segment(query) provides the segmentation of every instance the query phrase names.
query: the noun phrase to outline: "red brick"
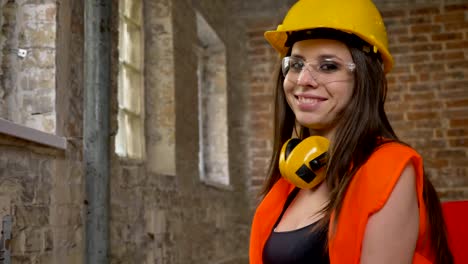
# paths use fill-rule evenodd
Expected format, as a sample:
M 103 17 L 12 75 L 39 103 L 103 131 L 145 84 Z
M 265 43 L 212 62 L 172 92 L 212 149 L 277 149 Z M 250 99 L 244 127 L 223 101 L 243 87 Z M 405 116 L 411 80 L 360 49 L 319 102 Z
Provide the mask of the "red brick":
M 460 138 L 454 139 L 449 141 L 449 145 L 452 147 L 468 147 L 468 137 L 463 137 L 465 138 Z
M 408 11 L 410 12 L 410 16 L 419 15 L 427 15 L 436 14 L 440 14 L 440 9 L 437 7 L 422 7 L 424 8 L 419 8 Z
M 395 35 L 402 35 L 407 34 L 409 33 L 408 26 L 406 25 L 402 26 L 387 26 L 387 31 L 388 35 L 392 36 Z
M 387 76 L 387 81 L 390 85 L 391 84 L 396 82 L 396 77 L 394 76 Z
M 392 123 L 398 121 L 403 121 L 404 119 L 404 115 L 401 113 L 387 113 L 387 116 L 388 118 Z
M 436 151 L 435 156 L 437 158 L 446 158 L 448 159 L 453 158 L 457 158 L 466 157 L 466 151 L 462 150 L 442 150 L 440 151 Z
M 468 119 L 453 119 L 449 121 L 450 125 L 450 128 L 467 128 L 468 126 Z
M 393 54 L 405 54 L 406 57 L 406 54 L 411 52 L 410 46 L 406 45 L 400 45 L 398 46 L 390 46 L 390 52 Z
M 468 80 L 463 80 L 459 81 L 453 81 L 442 83 L 441 86 L 443 90 L 466 90 L 468 95 L 468 93 L 467 88 L 468 90 Z
M 432 21 L 432 16 L 411 16 L 409 19 L 409 24 L 430 24 Z
M 407 112 L 406 115 L 407 119 L 410 121 L 425 119 L 434 119 L 439 118 L 439 114 L 435 112 L 429 112 L 425 111 L 427 112 Z
M 468 69 L 468 60 L 464 60 L 460 61 L 448 62 L 447 65 L 448 69 L 452 70 L 455 69 Z
M 419 73 L 418 76 L 418 80 L 421 82 L 426 82 L 430 80 L 430 74 L 428 73 Z
M 433 63 L 431 64 L 417 64 L 413 65 L 413 68 L 415 72 L 432 72 L 443 71 L 445 67 L 445 65 L 443 64 L 437 64 Z
M 450 137 L 457 137 L 468 136 L 468 127 L 464 128 L 450 129 L 447 130 L 447 135 Z
M 466 168 L 467 166 L 466 167 L 467 162 L 466 159 L 463 158 L 463 159 L 450 160 L 450 166 L 453 167 L 462 167 Z M 463 177 L 463 178 L 467 178 L 465 177 L 467 176 Z
M 412 82 L 416 82 L 417 81 L 417 77 L 414 75 L 402 75 L 398 77 L 398 81 L 403 82 L 408 82 L 408 83 Z
M 434 53 L 432 55 L 432 59 L 435 60 L 440 60 L 444 61 L 457 59 L 464 58 L 464 52 L 462 51 L 444 51 L 446 52 Z
M 435 137 L 438 138 L 445 138 L 445 134 L 444 131 L 446 130 L 439 129 L 435 129 L 434 132 Z
M 447 159 L 432 159 L 426 158 L 428 159 L 424 159 L 425 165 L 427 167 L 436 168 L 440 168 L 447 167 L 449 163 Z
M 422 63 L 429 62 L 430 60 L 430 55 L 428 54 L 407 54 L 409 55 L 395 57 L 395 60 L 400 64 L 407 64 Z
M 407 14 L 407 10 L 405 9 L 395 9 L 391 10 L 381 10 L 381 14 L 385 21 L 386 23 L 388 19 L 389 18 L 393 18 L 405 16 Z
M 445 31 L 450 32 L 461 30 L 467 29 L 468 27 L 468 22 L 458 22 L 456 23 L 448 23 L 444 24 Z
M 448 49 L 466 49 L 467 46 L 468 48 L 468 40 L 463 41 L 451 42 L 445 43 L 445 47 Z
M 437 15 L 434 17 L 434 21 L 437 22 L 441 22 L 445 23 L 452 22 L 462 23 L 465 22 L 465 16 L 464 12 L 450 12 L 452 13 L 448 13 L 441 15 Z
M 399 135 L 401 131 L 403 131 L 414 128 L 413 124 L 412 123 L 405 120 L 401 121 L 393 121 L 391 122 L 392 126 L 395 130 L 396 131 L 397 131 Z
M 409 84 L 409 90 L 412 92 L 420 92 L 435 91 L 440 90 L 440 84 L 438 83 L 423 83 L 417 82 L 419 83 Z
M 428 92 L 424 93 L 410 94 L 405 94 L 404 96 L 404 100 L 405 102 L 420 101 L 425 101 L 432 100 L 436 97 L 435 96 L 433 92 Z
M 402 73 L 406 73 L 410 72 L 410 69 L 409 65 L 402 65 L 395 67 L 392 69 L 392 73 L 395 74 Z
M 441 108 L 442 107 L 442 103 L 439 101 L 427 101 L 429 102 L 413 103 L 412 102 L 410 109 L 413 110 L 419 110 L 419 111 L 423 110 L 427 111 L 428 110 L 437 110 Z
M 427 128 L 434 132 L 434 127 L 441 127 L 442 125 L 442 123 L 440 119 L 439 118 L 437 119 L 425 119 L 415 120 L 411 121 L 415 127 L 419 129 L 423 128 Z
M 419 34 L 421 33 L 425 34 L 430 33 L 440 33 L 442 29 L 442 27 L 441 25 L 433 24 L 424 24 L 420 25 L 411 25 L 410 28 L 411 33 L 415 34 Z
M 456 108 L 463 107 L 468 108 L 468 96 L 467 94 L 467 98 L 463 99 L 461 99 L 457 100 L 457 99 L 446 102 L 447 109 L 448 108 Z
M 420 139 L 424 138 L 424 139 L 432 137 L 433 133 L 432 129 L 410 129 L 412 130 L 403 131 L 400 133 L 402 138 L 404 138 L 407 140 L 416 139 Z
M 446 5 L 444 7 L 444 11 L 447 12 L 451 12 L 453 11 L 458 12 L 462 12 L 468 10 L 468 3 L 464 3 L 460 4 L 456 4 Z
M 420 34 L 419 35 L 409 36 L 402 36 L 398 37 L 398 41 L 401 43 L 411 43 L 422 42 L 426 42 L 428 41 L 428 37 L 424 35 Z
M 427 43 L 425 44 L 420 44 L 412 46 L 411 47 L 411 51 L 416 52 L 423 52 L 438 51 L 442 50 L 442 44 L 438 43 Z
M 441 41 L 458 40 L 463 40 L 463 34 L 461 33 L 457 33 L 452 32 L 448 33 L 441 33 L 432 35 L 432 41 Z
M 440 91 L 439 94 L 439 98 L 448 99 L 464 98 L 468 97 L 468 92 L 466 91 L 455 90 L 452 90 L 448 91 Z
M 443 118 L 452 119 L 464 118 L 468 116 L 468 107 L 464 109 L 453 109 L 453 108 L 445 110 L 442 112 L 442 116 Z
M 460 80 L 464 79 L 464 73 L 462 72 L 434 72 L 436 73 L 432 73 L 432 80 L 436 81 L 447 80 Z
M 431 139 L 428 144 L 428 145 L 431 149 L 434 148 L 446 148 L 447 144 L 447 141 L 444 139 Z

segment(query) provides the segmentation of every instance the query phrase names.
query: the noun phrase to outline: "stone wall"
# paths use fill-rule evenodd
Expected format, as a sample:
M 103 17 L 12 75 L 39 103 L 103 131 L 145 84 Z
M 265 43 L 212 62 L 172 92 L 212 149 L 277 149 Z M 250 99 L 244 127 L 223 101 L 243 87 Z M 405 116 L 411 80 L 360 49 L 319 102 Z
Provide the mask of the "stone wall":
M 110 217 L 110 263 L 247 263 L 249 225 L 250 217 L 245 190 L 247 178 L 247 137 L 248 127 L 246 110 L 247 86 L 245 86 L 244 58 L 237 56 L 238 52 L 245 49 L 241 24 L 230 19 L 227 2 L 214 4 L 210 1 L 189 1 L 145 0 L 145 80 L 146 138 L 147 150 L 159 143 L 158 151 L 148 151 L 144 160 L 124 159 L 111 154 Z M 0 133 L 0 216 L 13 215 L 11 250 L 13 263 L 83 263 L 86 240 L 85 234 L 86 210 L 85 178 L 82 159 L 83 145 L 83 80 L 84 7 L 81 1 L 61 0 L 56 3 L 54 16 L 56 20 L 53 56 L 45 56 L 54 62 L 53 76 L 56 113 L 56 126 L 53 132 L 67 139 L 67 149 L 60 150 Z M 197 39 L 195 9 L 202 13 L 225 44 L 227 56 L 229 159 L 230 184 L 226 186 L 209 185 L 202 182 L 198 170 L 198 137 L 196 56 L 192 44 Z M 111 66 L 111 144 L 117 128 L 117 67 Z M 111 53 L 114 66 L 118 57 L 117 42 L 113 42 Z M 8 5 L 14 3 L 14 9 L 37 1 L 9 1 Z M 112 17 L 113 40 L 117 39 L 116 15 Z M 2 84 L 12 78 L 3 67 Z M 4 28 L 14 22 L 2 20 Z M 118 1 L 114 0 L 112 10 L 117 10 Z M 36 15 L 40 15 L 42 9 L 38 7 Z M 52 2 L 40 0 L 41 5 Z
M 426 170 L 444 200 L 468 199 L 468 118 L 468 82 L 467 45 L 468 37 L 467 2 L 462 0 L 443 1 L 419 0 L 421 1 L 396 0 L 392 1 L 375 1 L 381 11 L 389 33 L 390 50 L 395 58 L 395 69 L 388 75 L 389 89 L 386 108 L 393 126 L 400 137 L 418 150 L 424 157 Z M 272 105 L 267 102 L 273 94 L 274 81 L 271 73 L 279 69 L 278 56 L 263 38 L 263 31 L 275 28 L 281 21 L 288 7 L 274 1 L 275 8 L 269 9 L 265 8 L 260 15 L 253 15 L 257 7 L 263 7 L 268 1 L 255 1 L 243 6 L 240 11 L 245 20 L 249 39 L 248 43 L 250 92 L 249 114 L 251 127 L 257 129 L 248 137 L 252 149 L 249 167 L 252 176 L 249 184 L 252 196 L 257 193 L 265 176 L 271 152 L 272 124 Z
M 0 117 L 32 128 L 51 133 L 55 133 L 56 124 L 55 115 L 55 52 L 56 30 L 56 1 L 1 1 L 0 26 L 2 33 L 0 37 Z M 18 55 L 19 49 L 26 51 L 25 58 Z
M 247 263 L 249 220 L 248 209 L 244 188 L 246 173 L 243 157 L 246 153 L 245 145 L 239 144 L 246 137 L 247 125 L 239 121 L 246 116 L 241 98 L 246 87 L 237 82 L 237 74 L 241 72 L 242 58 L 234 57 L 239 45 L 235 40 L 242 38 L 242 34 L 235 23 L 229 20 L 226 4 L 209 1 L 153 1 L 145 1 L 145 67 L 146 105 L 147 121 L 146 134 L 148 152 L 145 161 L 125 160 L 114 156 L 112 169 L 111 196 L 111 262 L 119 263 Z M 230 186 L 206 185 L 199 177 L 199 131 L 197 79 L 197 49 L 196 11 L 200 12 L 225 44 L 227 54 L 229 115 L 228 124 L 236 133 L 230 134 L 229 143 L 230 169 Z M 233 27 L 230 35 L 226 30 L 228 25 Z M 159 149 L 151 150 L 153 144 L 159 144 Z

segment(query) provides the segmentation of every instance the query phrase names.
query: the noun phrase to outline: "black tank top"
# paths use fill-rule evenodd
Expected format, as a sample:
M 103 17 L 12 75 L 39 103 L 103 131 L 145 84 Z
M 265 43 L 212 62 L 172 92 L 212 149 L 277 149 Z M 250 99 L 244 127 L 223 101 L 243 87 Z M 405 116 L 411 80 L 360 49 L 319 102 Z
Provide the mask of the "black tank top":
M 272 231 L 267 241 L 263 250 L 263 264 L 330 264 L 328 253 L 325 248 L 326 246 L 326 242 L 327 230 L 318 230 L 311 232 L 311 229 L 318 223 L 316 222 L 306 226 L 292 231 L 278 232 Z M 275 225 L 276 228 L 285 211 L 299 191 L 297 187 L 289 196 L 286 202 L 282 212 Z

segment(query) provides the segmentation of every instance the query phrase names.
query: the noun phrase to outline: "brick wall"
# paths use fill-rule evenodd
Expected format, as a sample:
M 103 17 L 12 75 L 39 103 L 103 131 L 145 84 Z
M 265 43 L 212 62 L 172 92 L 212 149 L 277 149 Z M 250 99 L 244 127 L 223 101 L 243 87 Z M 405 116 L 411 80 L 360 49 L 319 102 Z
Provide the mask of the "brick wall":
M 394 56 L 397 68 L 388 76 L 390 85 L 387 108 L 391 121 L 400 137 L 412 145 L 423 155 L 427 172 L 444 199 L 468 199 L 468 59 L 468 3 L 437 4 L 416 5 L 405 8 L 388 8 L 383 11 L 383 15 L 387 24 L 390 38 L 390 50 Z
M 392 123 L 398 135 L 417 149 L 424 156 L 426 171 L 436 186 L 443 199 L 468 199 L 468 60 L 468 4 L 464 1 L 454 1 L 444 2 L 427 0 L 414 2 L 406 1 L 377 1 L 376 3 L 381 10 L 389 33 L 390 51 L 395 56 L 396 65 L 392 73 L 388 75 L 389 90 L 386 108 Z M 252 157 L 249 167 L 252 172 L 250 187 L 252 195 L 256 192 L 264 179 L 271 151 L 272 123 L 272 106 L 266 101 L 272 97 L 274 84 L 271 73 L 278 69 L 279 61 L 277 56 L 263 38 L 263 31 L 276 28 L 283 16 L 282 10 L 261 11 L 266 15 L 259 17 L 252 14 L 253 10 L 244 9 L 243 16 L 248 18 L 246 25 L 248 37 L 250 94 L 250 125 L 256 128 L 249 138 L 252 149 Z

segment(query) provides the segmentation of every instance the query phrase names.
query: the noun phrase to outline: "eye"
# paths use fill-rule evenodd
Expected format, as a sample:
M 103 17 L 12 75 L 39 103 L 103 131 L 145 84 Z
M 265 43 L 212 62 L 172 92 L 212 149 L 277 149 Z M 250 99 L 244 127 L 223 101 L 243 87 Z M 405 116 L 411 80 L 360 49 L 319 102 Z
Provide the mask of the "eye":
M 304 64 L 305 64 L 303 60 L 295 58 L 291 58 L 289 64 L 291 70 L 295 72 L 299 72 L 304 68 Z
M 319 70 L 323 72 L 334 72 L 338 70 L 340 68 L 338 63 L 327 61 L 326 62 L 322 62 L 319 66 Z

